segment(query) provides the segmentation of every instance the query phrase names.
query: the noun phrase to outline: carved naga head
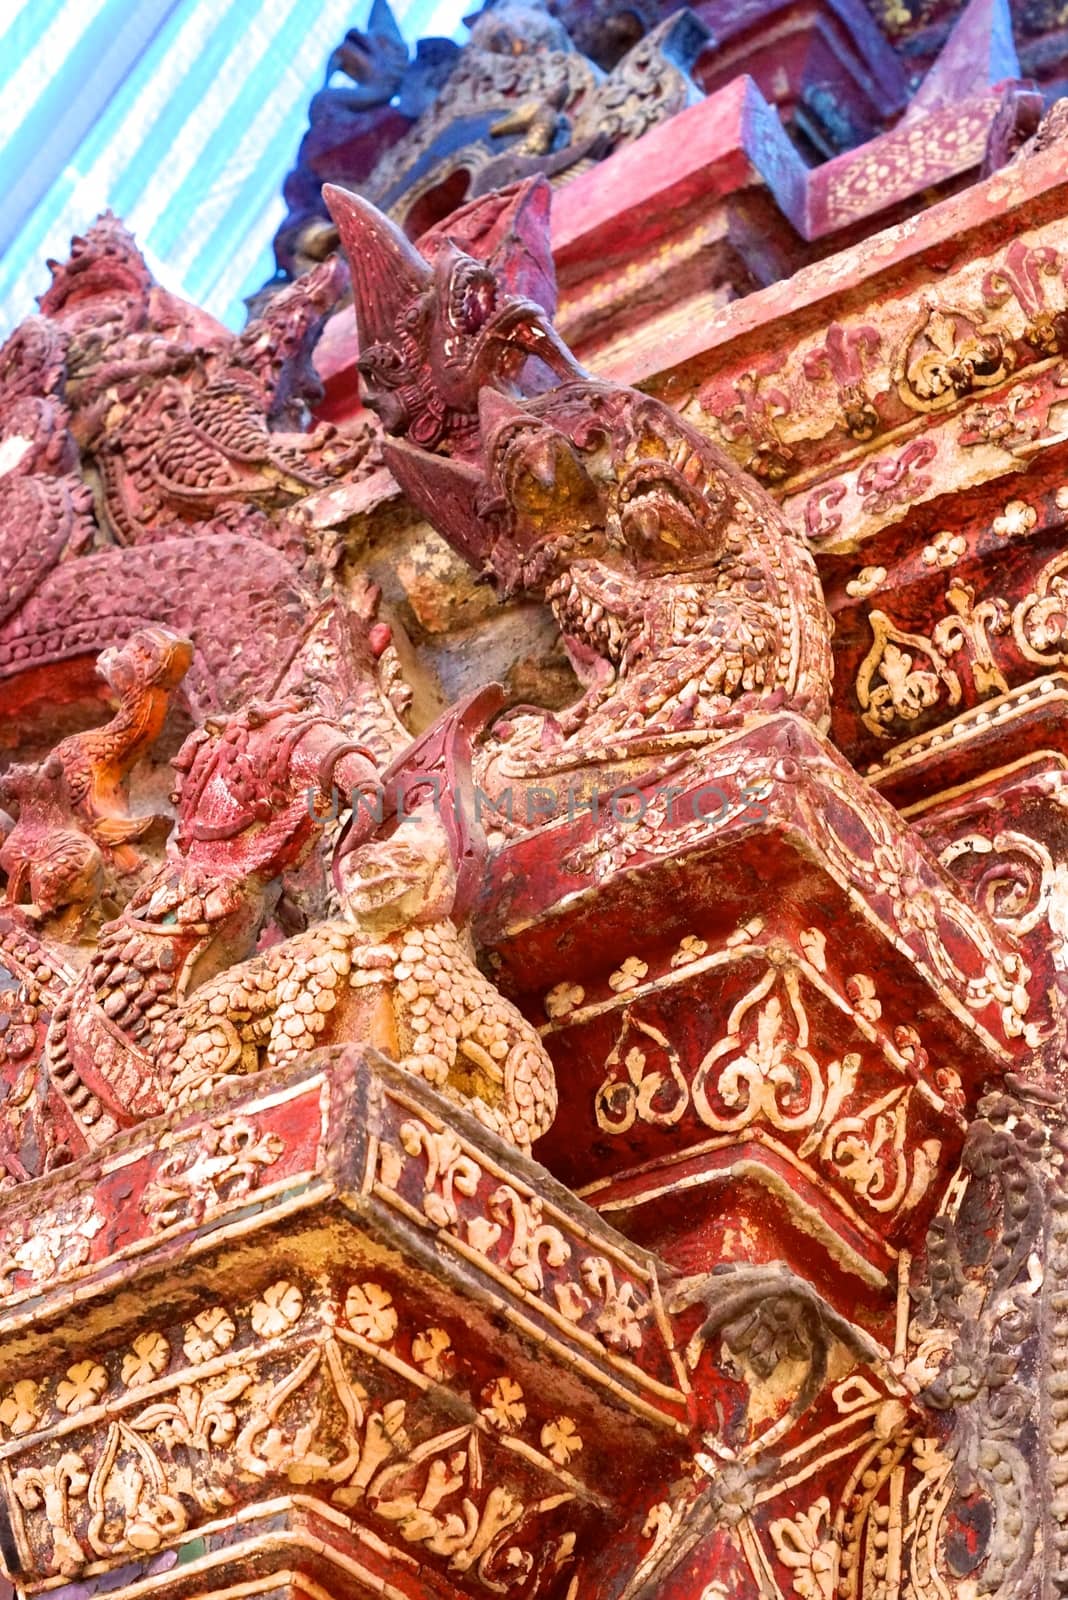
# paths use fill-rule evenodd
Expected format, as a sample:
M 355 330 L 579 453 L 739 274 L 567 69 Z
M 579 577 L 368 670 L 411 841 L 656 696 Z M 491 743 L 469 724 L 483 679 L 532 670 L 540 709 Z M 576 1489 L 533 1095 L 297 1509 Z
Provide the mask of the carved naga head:
M 322 399 L 323 389 L 313 364 L 313 351 L 324 323 L 349 286 L 349 275 L 342 260 L 334 255 L 273 296 L 262 311 L 235 340 L 224 370 L 227 380 L 253 386 L 258 403 L 266 406 L 271 425 L 300 429 L 307 421 L 306 408 Z
M 102 214 L 84 236 L 74 236 L 68 261 L 49 260 L 47 264 L 52 275 L 51 285 L 39 299 L 42 315 L 61 324 L 76 343 L 69 356 L 77 366 L 79 337 L 86 337 L 94 350 L 100 341 L 89 337 L 103 327 L 114 337 L 133 331 L 144 325 L 153 281 L 143 257 L 125 226 L 109 211 Z
M 472 451 L 480 392 L 485 386 L 526 397 L 583 374 L 551 325 L 553 274 L 547 227 L 549 187 L 541 178 L 471 203 L 424 236 L 417 249 L 388 218 L 359 196 L 329 185 L 323 191 L 351 266 L 366 402 L 380 416 L 386 431 L 424 449 L 462 455 Z
M 120 698 L 155 689 L 169 690 L 178 686 L 191 666 L 194 652 L 192 641 L 161 626 L 137 629 L 123 644 L 104 650 L 97 659 L 97 672 Z
M 573 560 L 604 556 L 609 542 L 605 498 L 570 438 L 546 419 L 487 389 L 480 399 L 480 429 L 488 478 L 476 499 L 479 524 L 489 534 L 486 557 L 489 576 L 503 597 L 519 592 L 540 597 Z

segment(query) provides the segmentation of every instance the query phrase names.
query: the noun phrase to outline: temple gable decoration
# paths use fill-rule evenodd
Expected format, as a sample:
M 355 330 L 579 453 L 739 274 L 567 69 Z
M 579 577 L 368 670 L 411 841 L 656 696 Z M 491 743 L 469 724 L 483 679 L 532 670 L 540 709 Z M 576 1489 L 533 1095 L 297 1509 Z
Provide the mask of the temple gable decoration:
M 0 360 L 0 1566 L 24 1600 L 1045 1600 L 1067 1590 L 1064 1423 L 1068 629 L 1063 101 L 1042 121 L 1029 69 L 1053 92 L 1057 39 L 1037 63 L 1033 16 L 1013 42 L 1000 0 L 893 22 L 912 38 L 908 69 L 850 0 L 747 6 L 498 2 L 473 19 L 469 44 L 408 47 L 381 0 L 333 57 L 287 192 L 279 277 L 238 334 L 155 283 L 132 236 L 108 213 L 84 232 Z

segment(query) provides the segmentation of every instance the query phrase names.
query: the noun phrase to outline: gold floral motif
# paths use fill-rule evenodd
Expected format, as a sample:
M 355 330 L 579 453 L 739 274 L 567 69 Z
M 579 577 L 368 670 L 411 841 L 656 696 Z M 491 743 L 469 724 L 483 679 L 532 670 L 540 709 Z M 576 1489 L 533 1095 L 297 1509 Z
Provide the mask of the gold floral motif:
M 412 1342 L 412 1358 L 416 1365 L 428 1376 L 437 1381 L 445 1380 L 453 1366 L 454 1354 L 449 1334 L 441 1327 L 431 1327 L 416 1335 Z
M 967 539 L 962 535 L 953 533 L 947 530 L 936 535 L 930 544 L 926 545 L 921 552 L 921 559 L 925 565 L 944 568 L 952 566 L 967 552 Z
M 139 1336 L 133 1341 L 130 1351 L 123 1359 L 121 1370 L 121 1381 L 129 1388 L 139 1387 L 159 1376 L 167 1365 L 170 1358 L 170 1349 L 167 1341 L 160 1332 L 150 1331 Z
M 522 1582 L 532 1571 L 535 1557 L 512 1539 L 511 1529 L 572 1497 L 558 1494 L 529 1506 L 499 1483 L 487 1489 L 478 1431 L 462 1426 L 435 1437 L 412 1449 L 405 1459 L 384 1467 L 369 1485 L 368 1496 L 377 1514 L 393 1523 L 404 1541 L 420 1545 L 431 1554 L 447 1559 L 450 1572 L 470 1573 L 481 1585 L 499 1592 Z
M 484 1213 L 461 1220 L 454 1193 L 475 1194 L 482 1175 L 451 1130 L 434 1131 L 411 1119 L 402 1130 L 403 1149 L 412 1156 L 422 1155 L 427 1164 L 424 1180 L 424 1212 L 435 1226 L 449 1229 L 478 1254 L 509 1273 L 519 1287 L 528 1293 L 543 1294 L 549 1290 L 561 1314 L 574 1324 L 590 1324 L 605 1344 L 620 1350 L 638 1349 L 642 1341 L 642 1325 L 651 1313 L 651 1306 L 632 1282 L 617 1283 L 610 1263 L 599 1255 L 578 1256 L 560 1228 L 546 1220 L 544 1202 L 537 1196 L 527 1198 L 510 1184 L 500 1184 L 487 1197 Z M 570 1275 L 548 1282 L 546 1268 L 555 1270 L 570 1264 Z M 402 1169 L 390 1161 L 392 1184 L 398 1183 Z M 465 1187 L 454 1179 L 460 1173 Z M 379 1173 L 384 1173 L 380 1154 Z
M 155 1233 L 184 1222 L 199 1224 L 233 1200 L 244 1198 L 259 1186 L 264 1169 L 278 1162 L 286 1151 L 284 1141 L 275 1133 L 263 1134 L 249 1118 L 217 1117 L 206 1126 L 180 1131 L 172 1136 L 174 1145 L 142 1196 L 141 1209 Z
M 344 1367 L 339 1339 L 328 1338 L 323 1345 L 309 1349 L 290 1372 L 256 1395 L 255 1403 L 234 1444 L 234 1456 L 240 1467 L 257 1478 L 281 1472 L 294 1484 L 331 1484 L 334 1501 L 348 1507 L 361 1501 L 374 1474 L 397 1453 L 410 1448 L 405 1428 L 406 1403 L 401 1399 L 388 1401 L 379 1409 L 373 1408 L 362 1385 L 352 1381 Z M 323 1406 L 331 1397 L 338 1410 L 338 1429 L 322 1431 Z M 316 1402 L 309 1411 L 303 1404 L 290 1405 L 310 1384 L 319 1387 Z
M 398 1316 L 390 1293 L 380 1285 L 372 1282 L 352 1285 L 347 1294 L 345 1304 L 345 1317 L 352 1330 L 377 1345 L 388 1343 L 396 1333 L 398 1325 Z
M 190 1517 L 180 1498 L 172 1492 L 166 1467 L 140 1432 L 122 1421 L 110 1423 L 102 1452 L 90 1478 L 86 1493 L 90 1515 L 86 1532 L 87 1541 L 94 1555 L 107 1558 L 127 1551 L 152 1552 L 187 1529 Z
M 908 1120 L 911 1091 L 906 1086 L 889 1092 L 854 1116 L 840 1117 L 827 1131 L 821 1143 L 820 1157 L 876 1211 L 887 1214 L 911 1209 L 934 1178 L 942 1146 L 938 1140 L 908 1141 Z
M 664 1034 L 627 1011 L 595 1101 L 595 1119 L 604 1133 L 623 1134 L 636 1124 L 673 1125 L 689 1108 L 714 1133 L 743 1136 L 753 1124 L 762 1122 L 797 1140 L 796 1151 L 802 1160 L 816 1160 L 878 1212 L 893 1212 L 913 1206 L 931 1177 L 941 1147 L 934 1140 L 912 1148 L 907 1137 L 912 1088 L 906 1083 L 869 1103 L 856 1104 L 863 1060 L 857 1051 L 823 1063 L 813 1051 L 798 969 L 775 965 L 738 1001 L 730 1014 L 725 1035 L 705 1053 L 689 1086 L 677 1052 Z M 859 972 L 846 979 L 846 994 L 856 1014 L 868 1023 L 879 1021 L 881 1008 L 871 976 Z M 656 1070 L 649 1065 L 649 1048 L 656 1049 Z M 822 957 L 824 950 L 808 941 L 813 953 Z
M 0 1294 L 7 1295 L 15 1290 L 17 1275 L 26 1274 L 32 1285 L 63 1276 L 89 1261 L 94 1237 L 105 1227 L 105 1219 L 96 1211 L 92 1194 L 79 1195 L 50 1225 L 40 1219 L 24 1222 L 16 1234 L 0 1241 Z
M 187 1359 L 196 1364 L 210 1360 L 228 1348 L 233 1341 L 236 1331 L 234 1322 L 228 1312 L 222 1307 L 214 1307 L 201 1312 L 185 1330 L 183 1348 Z
M 734 1007 L 728 1021 L 726 1035 L 707 1052 L 696 1071 L 692 1092 L 694 1108 L 704 1125 L 722 1133 L 739 1131 L 760 1119 L 782 1132 L 810 1131 L 799 1151 L 807 1154 L 816 1144 L 810 1130 L 829 1121 L 855 1086 L 860 1059 L 855 1053 L 827 1064 L 826 1075 L 809 1047 L 809 1026 L 795 969 L 771 970 Z
M 1030 410 L 1041 402 L 1042 396 L 1038 387 L 1019 385 L 1000 402 L 978 403 L 971 407 L 964 417 L 959 437 L 960 444 L 967 448 L 983 444 L 999 447 L 1014 456 L 1024 459 L 1030 452 L 1029 447 L 1043 434 L 1045 424 L 1040 412 Z
M 628 1009 L 624 1014 L 621 1029 L 605 1063 L 606 1075 L 595 1096 L 594 1112 L 598 1127 L 611 1134 L 624 1134 L 638 1121 L 657 1126 L 672 1126 L 683 1116 L 689 1103 L 689 1090 L 682 1072 L 678 1053 L 660 1030 L 638 1018 Z M 648 1067 L 651 1048 L 663 1067 L 653 1070 Z
M 674 1503 L 667 1501 L 658 1501 L 649 1508 L 642 1527 L 642 1537 L 651 1541 L 649 1548 L 645 1551 L 627 1591 L 628 1596 L 639 1587 L 640 1580 L 653 1570 L 662 1555 L 670 1544 L 688 1509 L 686 1497 L 680 1494 L 676 1496 Z
M 484 1469 L 482 1452 L 488 1429 L 510 1435 L 528 1420 L 521 1386 L 505 1375 L 483 1390 L 483 1423 L 463 1425 L 414 1444 L 407 1427 L 407 1401 L 398 1398 L 373 1401 L 346 1369 L 344 1356 L 355 1335 L 340 1327 L 302 1355 L 283 1375 L 259 1384 L 244 1366 L 197 1382 L 184 1382 L 133 1413 L 104 1423 L 95 1449 L 68 1450 L 56 1460 L 24 1467 L 11 1478 L 16 1504 L 38 1520 L 31 1537 L 51 1541 L 46 1565 L 60 1576 L 75 1576 L 89 1561 L 158 1550 L 192 1527 L 194 1512 L 212 1518 L 232 1508 L 224 1464 L 246 1481 L 281 1476 L 295 1485 L 320 1484 L 339 1508 L 359 1505 L 393 1526 L 399 1536 L 496 1594 L 531 1572 L 537 1547 L 517 1539 L 522 1525 L 573 1497 L 556 1489 L 543 1500 L 524 1500 Z M 561 1466 L 583 1448 L 573 1419 L 561 1416 L 541 1425 L 539 1435 L 549 1459 Z M 438 1328 L 417 1337 L 425 1361 L 445 1358 L 449 1338 Z M 7 1411 L 7 1425 L 16 1424 L 34 1397 L 22 1390 Z M 563 1533 L 553 1541 L 555 1566 L 574 1550 L 574 1535 Z M 69 1378 L 80 1390 L 100 1388 L 94 1373 L 73 1369 Z M 141 1339 L 137 1359 L 151 1367 L 159 1348 Z M 284 1304 L 290 1284 L 262 1303 Z M 204 1458 L 192 1471 L 183 1464 L 190 1451 Z M 380 1295 L 365 1296 L 381 1309 Z
M 672 955 L 670 963 L 672 969 L 687 965 L 699 959 L 707 953 L 708 947 L 707 942 L 692 934 L 686 936 L 682 939 L 678 948 Z
M 39 1467 L 21 1469 L 13 1478 L 14 1496 L 20 1506 L 29 1511 L 40 1509 L 51 1535 L 53 1567 L 60 1575 L 69 1576 L 77 1573 L 87 1559 L 72 1530 L 74 1504 L 84 1499 L 91 1476 L 82 1457 L 67 1450 L 55 1462 Z
M 830 1524 L 830 1501 L 822 1496 L 806 1511 L 797 1513 L 795 1517 L 778 1519 L 770 1524 L 769 1531 L 777 1559 L 790 1570 L 794 1591 L 800 1600 L 834 1600 L 837 1583 L 837 1571 L 839 1548 Z
M 65 1378 L 58 1383 L 56 1391 L 56 1405 L 59 1410 L 68 1414 L 74 1414 L 95 1405 L 108 1388 L 108 1375 L 104 1367 L 87 1359 L 70 1367 Z
M 560 1416 L 543 1425 L 540 1437 L 541 1446 L 557 1464 L 563 1466 L 567 1464 L 571 1458 L 582 1450 L 583 1443 L 574 1420 L 567 1416 Z
M 537 1195 L 525 1200 L 511 1185 L 502 1184 L 490 1196 L 487 1209 L 494 1222 L 475 1232 L 475 1221 L 468 1225 L 468 1234 L 476 1248 L 484 1249 L 501 1237 L 501 1227 L 511 1228 L 511 1239 L 506 1258 L 515 1279 L 523 1288 L 539 1293 L 545 1286 L 544 1267 L 560 1267 L 570 1258 L 571 1249 L 560 1230 L 543 1220 L 543 1203 Z
M 1061 554 L 1049 563 L 1040 573 L 1034 589 L 1015 608 L 1012 618 L 1013 635 L 1022 653 L 1028 660 L 1045 665 L 1065 664 L 1068 660 L 1068 556 Z
M 303 1308 L 303 1296 L 298 1286 L 285 1280 L 279 1280 L 264 1291 L 262 1296 L 253 1303 L 250 1313 L 250 1320 L 254 1333 L 265 1338 L 274 1337 L 292 1327 L 300 1318 Z
M 557 1284 L 555 1290 L 558 1306 L 564 1316 L 577 1324 L 593 1314 L 594 1325 L 606 1344 L 622 1352 L 640 1349 L 643 1337 L 643 1323 L 651 1316 L 652 1306 L 628 1280 L 618 1284 L 612 1264 L 602 1256 L 590 1256 L 582 1262 L 580 1273 L 581 1288 L 573 1282 Z
M 900 630 L 884 612 L 872 611 L 869 615 L 874 641 L 858 672 L 856 690 L 864 725 L 881 737 L 891 737 L 895 720 L 908 724 L 935 707 L 945 693 L 947 707 L 957 706 L 962 698 L 961 680 L 949 664 L 949 658 L 962 651 L 969 663 L 976 694 L 985 695 L 1007 693 L 1008 683 L 993 657 L 989 636 L 1007 633 L 1012 620 L 1006 601 L 996 597 L 976 602 L 973 586 L 954 579 L 944 596 L 951 613 L 937 621 L 929 637 Z M 918 657 L 926 658 L 930 669 L 916 665 Z
M 429 1220 L 439 1227 L 457 1226 L 459 1220 L 459 1205 L 456 1197 L 472 1198 L 476 1195 L 482 1175 L 480 1167 L 464 1150 L 455 1134 L 449 1129 L 431 1130 L 423 1122 L 406 1121 L 399 1130 L 400 1143 L 405 1152 L 412 1157 L 425 1156 L 426 1170 L 424 1181 L 423 1210 Z
M 857 1013 L 873 1023 L 880 1018 L 882 1011 L 881 1004 L 877 997 L 874 980 L 867 974 L 857 973 L 850 976 L 846 981 L 846 994 Z
M 545 997 L 544 1005 L 547 1016 L 552 1020 L 566 1015 L 581 1005 L 585 998 L 584 989 L 578 985 L 564 981 L 555 986 Z
M 495 1380 L 485 1391 L 485 1403 L 481 1412 L 494 1427 L 503 1432 L 510 1432 L 521 1426 L 528 1414 L 521 1386 L 508 1376 Z
M 224 1448 L 230 1445 L 236 1435 L 238 1423 L 233 1403 L 248 1391 L 252 1383 L 251 1373 L 239 1369 L 209 1386 L 184 1383 L 171 1395 L 150 1405 L 131 1424 L 140 1433 L 156 1432 L 167 1446 L 182 1445 L 193 1450 L 208 1452 L 214 1447 Z M 218 1508 L 213 1491 L 205 1483 L 199 1496 L 202 1509 L 213 1512 Z
M 637 957 L 632 956 L 625 959 L 619 968 L 609 976 L 608 985 L 614 992 L 621 993 L 636 988 L 648 973 L 648 964 Z
M 913 723 L 936 705 L 945 691 L 950 707 L 959 704 L 962 697 L 960 681 L 932 640 L 897 628 L 888 615 L 879 610 L 869 612 L 873 643 L 858 672 L 856 691 L 864 726 L 880 737 L 891 738 L 894 721 Z M 917 665 L 917 658 L 926 658 L 928 667 Z
M 1007 538 L 1024 536 L 1033 529 L 1037 521 L 1037 513 L 1033 507 L 1021 500 L 1012 500 L 1006 504 L 1002 513 L 993 519 L 993 531 L 1001 537 Z
M 847 581 L 845 591 L 851 598 L 864 598 L 878 591 L 886 579 L 887 570 L 884 566 L 868 565 L 859 570 L 855 578 Z
M 0 1399 L 0 1424 L 11 1436 L 16 1437 L 32 1431 L 39 1419 L 39 1405 L 37 1385 L 30 1380 L 18 1380 Z
M 976 315 L 960 307 L 940 306 L 929 300 L 906 337 L 894 362 L 894 376 L 900 396 L 911 409 L 925 413 L 943 409 L 966 395 L 1001 382 L 1014 365 L 1014 354 L 1001 326 L 982 322 Z
M 936 646 L 949 656 L 966 647 L 976 693 L 980 695 L 1001 694 L 1007 692 L 1009 684 L 992 656 L 988 634 L 1004 634 L 1010 626 L 1009 608 L 1003 600 L 996 597 L 975 603 L 973 586 L 954 580 L 947 591 L 945 597 L 952 614 L 940 620 L 935 626 L 932 637 Z
M 942 851 L 939 857 L 941 864 L 958 873 L 969 860 L 982 869 L 977 898 L 986 914 L 1018 937 L 1029 935 L 1050 916 L 1051 904 L 1057 890 L 1059 871 L 1048 848 L 1030 835 L 1014 830 L 1001 830 L 992 837 L 981 833 L 961 835 Z

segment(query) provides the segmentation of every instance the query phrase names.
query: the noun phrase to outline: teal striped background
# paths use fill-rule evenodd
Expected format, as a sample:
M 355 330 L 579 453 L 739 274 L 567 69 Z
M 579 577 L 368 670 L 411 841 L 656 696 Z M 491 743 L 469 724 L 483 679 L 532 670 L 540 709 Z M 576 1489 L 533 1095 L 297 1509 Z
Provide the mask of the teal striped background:
M 49 281 L 45 258 L 66 258 L 71 234 L 85 229 L 109 205 L 132 228 L 158 280 L 237 327 L 245 321 L 242 299 L 274 271 L 270 241 L 285 212 L 280 189 L 305 129 L 309 98 L 321 85 L 328 56 L 348 28 L 366 24 L 369 0 L 0 0 L 0 331 L 6 333 L 28 312 Z M 453 34 L 470 5 L 458 0 L 394 0 L 395 15 L 410 40 L 429 33 Z

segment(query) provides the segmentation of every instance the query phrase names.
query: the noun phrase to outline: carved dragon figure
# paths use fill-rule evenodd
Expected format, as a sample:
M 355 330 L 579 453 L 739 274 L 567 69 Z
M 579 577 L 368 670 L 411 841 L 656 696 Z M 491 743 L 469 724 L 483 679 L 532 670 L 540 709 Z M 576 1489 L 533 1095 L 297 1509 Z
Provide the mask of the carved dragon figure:
M 386 771 L 384 788 L 394 801 L 380 826 L 371 826 L 358 807 L 347 828 L 337 879 L 345 914 L 252 954 L 280 897 L 283 875 L 297 871 L 319 841 L 336 792 L 375 786 L 382 745 L 362 748 L 339 724 L 299 699 L 250 706 L 227 721 L 195 731 L 174 763 L 181 774 L 179 816 L 167 859 L 100 934 L 87 967 L 55 999 L 42 1053 L 53 1104 L 44 1120 L 71 1130 L 63 1150 L 102 1143 L 119 1129 L 206 1092 L 226 1076 L 284 1062 L 320 1044 L 368 1041 L 473 1110 L 494 1131 L 525 1148 L 550 1126 L 557 1102 L 552 1067 L 535 1031 L 478 971 L 464 927 L 484 859 L 459 790 L 470 791 L 470 739 L 485 719 L 487 696 L 449 711 Z M 28 1063 L 3 1113 L 10 1146 L 32 1110 L 34 1076 Z M 449 781 L 448 803 L 442 818 L 407 802 L 433 772 Z M 10 1045 L 20 1030 L 1 1030 Z
M 741 715 L 788 708 L 825 725 L 830 674 L 829 623 L 811 555 L 773 501 L 712 444 L 654 398 L 591 377 L 578 366 L 549 323 L 548 185 L 540 179 L 466 208 L 416 249 L 367 201 L 333 188 L 327 195 L 352 264 L 366 397 L 391 435 L 383 456 L 408 496 L 459 552 L 484 571 L 503 596 L 534 596 L 551 604 L 585 695 L 560 717 L 511 718 L 498 732 L 498 745 L 510 733 L 509 770 L 530 775 L 663 754 L 675 747 L 706 743 Z
M 202 314 L 184 317 L 182 303 L 159 295 L 129 234 L 111 217 L 99 220 L 66 267 L 53 266 L 54 282 L 41 303 L 56 326 L 67 334 L 68 394 L 73 432 L 100 474 L 106 518 L 121 543 L 138 543 L 227 512 L 230 526 L 240 505 L 247 530 L 270 541 L 273 529 L 251 507 L 283 507 L 311 490 L 331 487 L 341 473 L 357 469 L 368 454 L 370 432 L 346 440 L 327 424 L 307 432 L 308 406 L 323 394 L 310 357 L 325 318 L 348 286 L 345 265 L 336 257 L 278 294 L 239 336 Z M 82 325 L 86 287 L 79 265 L 92 255 L 100 259 L 92 281 L 94 320 L 87 330 Z M 131 281 L 142 289 L 129 312 Z M 105 314 L 117 294 L 122 302 L 111 317 Z

